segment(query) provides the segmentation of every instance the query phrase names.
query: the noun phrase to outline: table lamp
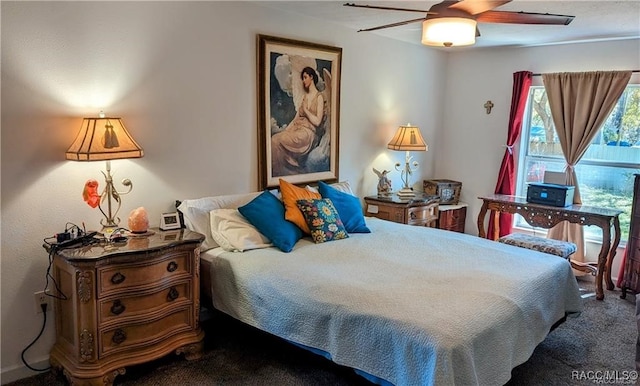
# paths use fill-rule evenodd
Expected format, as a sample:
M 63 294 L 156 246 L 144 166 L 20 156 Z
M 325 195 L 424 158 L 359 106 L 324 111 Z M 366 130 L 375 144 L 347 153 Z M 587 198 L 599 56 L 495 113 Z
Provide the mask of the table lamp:
M 132 189 L 132 182 L 128 179 L 123 179 L 122 184 L 129 189 L 125 192 L 118 192 L 113 185 L 113 179 L 111 173 L 111 160 L 143 157 L 144 151 L 136 142 L 127 130 L 120 118 L 107 118 L 102 112 L 98 118 L 84 118 L 81 128 L 74 141 L 66 152 L 66 159 L 76 161 L 106 161 L 106 173 L 102 172 L 105 178 L 106 185 L 100 196 L 98 207 L 105 217 L 101 222 L 104 232 L 118 227 L 120 220 L 117 214 L 121 206 L 121 196 L 129 193 Z
M 403 188 L 397 192 L 398 196 L 403 197 L 409 197 L 416 196 L 409 183 L 409 178 L 412 173 L 417 170 L 419 164 L 415 161 L 411 162 L 412 158 L 410 155 L 410 151 L 427 151 L 428 147 L 423 139 L 418 127 L 408 124 L 405 126 L 400 126 L 392 139 L 388 144 L 388 148 L 397 151 L 405 151 L 405 164 L 403 169 L 401 169 L 401 163 L 399 162 L 395 164 L 396 170 L 401 171 L 401 177 L 403 184 Z

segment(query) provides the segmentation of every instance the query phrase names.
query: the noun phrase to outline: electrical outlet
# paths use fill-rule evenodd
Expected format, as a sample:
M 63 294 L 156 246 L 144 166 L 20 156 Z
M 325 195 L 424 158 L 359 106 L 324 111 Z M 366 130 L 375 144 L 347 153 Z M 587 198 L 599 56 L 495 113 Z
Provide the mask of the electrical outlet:
M 42 310 L 41 305 L 46 303 L 47 307 L 47 311 L 51 311 L 51 310 L 53 306 L 52 297 L 47 295 L 44 291 L 39 291 L 34 293 L 35 304 L 37 313 L 42 313 Z

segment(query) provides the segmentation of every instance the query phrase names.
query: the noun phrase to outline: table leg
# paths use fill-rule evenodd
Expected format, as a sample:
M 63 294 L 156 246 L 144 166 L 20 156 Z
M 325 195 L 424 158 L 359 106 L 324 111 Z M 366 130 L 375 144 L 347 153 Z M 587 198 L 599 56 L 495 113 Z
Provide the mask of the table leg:
M 612 271 L 612 267 L 613 261 L 617 251 L 621 236 L 620 233 L 620 228 L 619 219 L 617 215 L 613 220 L 614 232 L 614 239 L 607 257 L 606 268 L 606 277 L 605 275 L 606 286 L 608 290 L 614 290 L 615 286 L 611 279 Z
M 500 235 L 500 211 L 494 211 L 493 221 L 494 227 L 494 231 L 492 236 L 492 240 L 496 241 L 499 239 Z
M 610 274 L 607 270 L 607 260 L 610 253 L 611 242 L 610 231 L 610 224 L 608 221 L 606 226 L 601 226 L 603 234 L 602 239 L 602 246 L 600 252 L 598 256 L 598 270 L 596 278 L 596 300 L 604 300 L 603 282 L 603 278 L 608 277 L 610 282 Z
M 483 201 L 483 204 L 480 210 L 477 221 L 478 231 L 478 236 L 482 238 L 486 238 L 486 233 L 484 227 L 484 220 L 486 215 L 488 204 L 486 201 Z

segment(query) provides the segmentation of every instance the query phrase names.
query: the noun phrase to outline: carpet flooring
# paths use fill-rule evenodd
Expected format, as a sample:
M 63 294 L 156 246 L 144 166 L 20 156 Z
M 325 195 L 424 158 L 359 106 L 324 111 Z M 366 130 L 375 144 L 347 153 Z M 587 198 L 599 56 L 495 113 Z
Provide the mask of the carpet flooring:
M 202 323 L 206 333 L 204 358 L 193 361 L 187 361 L 173 354 L 146 364 L 126 368 L 126 374 L 116 378 L 114 385 L 336 385 L 372 385 L 348 368 L 339 366 L 319 356 L 287 343 L 280 339 L 240 323 L 220 313 L 213 313 L 209 319 Z M 614 384 L 636 384 L 625 379 L 611 380 L 616 375 L 621 378 L 627 373 L 635 369 L 635 350 L 637 335 L 635 319 L 635 297 L 627 294 L 627 299 L 619 299 L 620 291 L 605 291 L 605 301 L 598 301 L 593 297 L 584 299 L 585 309 L 581 315 L 571 318 L 550 333 L 534 352 L 528 361 L 514 369 L 508 386 L 532 385 L 591 385 L 599 383 Z M 18 386 L 66 385 L 65 378 L 55 376 L 50 372 L 46 372 L 8 384 Z M 581 283 L 581 287 L 592 291 L 593 285 L 589 282 Z

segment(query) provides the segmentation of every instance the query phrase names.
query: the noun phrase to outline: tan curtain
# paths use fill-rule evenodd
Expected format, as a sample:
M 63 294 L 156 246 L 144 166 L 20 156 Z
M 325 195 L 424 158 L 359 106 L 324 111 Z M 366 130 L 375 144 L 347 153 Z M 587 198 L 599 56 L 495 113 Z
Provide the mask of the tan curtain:
M 544 85 L 548 98 L 554 123 L 566 162 L 565 175 L 565 184 L 575 186 L 573 204 L 582 204 L 574 167 L 585 153 L 592 140 L 610 113 L 626 87 L 631 76 L 631 71 L 598 71 L 596 72 L 568 73 L 551 73 L 542 75 Z M 583 262 L 585 261 L 584 235 L 582 226 L 564 221 L 548 231 L 547 238 L 569 241 L 576 243 L 578 248 L 572 259 Z

